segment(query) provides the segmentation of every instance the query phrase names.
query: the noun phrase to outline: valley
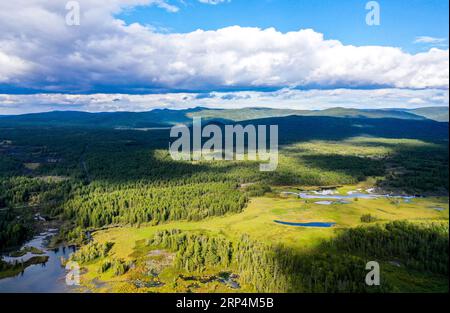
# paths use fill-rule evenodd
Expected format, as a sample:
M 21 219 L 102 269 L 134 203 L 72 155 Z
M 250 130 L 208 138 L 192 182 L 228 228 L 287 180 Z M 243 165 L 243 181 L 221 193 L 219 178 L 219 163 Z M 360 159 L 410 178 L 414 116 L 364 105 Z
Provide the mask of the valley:
M 81 287 L 70 292 L 281 292 L 448 292 L 448 234 L 448 123 L 420 119 L 408 120 L 375 118 L 287 116 L 239 122 L 280 126 L 279 165 L 275 172 L 259 172 L 259 161 L 228 161 L 220 160 L 174 161 L 168 152 L 169 130 L 164 127 L 149 131 L 95 127 L 48 125 L 44 127 L 18 124 L 15 128 L 0 119 L 0 229 L 2 255 L 20 254 L 21 245 L 51 226 L 58 229 L 44 249 L 46 254 L 56 247 L 75 246 L 76 250 L 51 259 L 60 280 L 68 261 L 78 262 L 81 269 Z M 1 262 L 2 282 L 14 277 L 17 289 L 35 270 L 43 275 L 38 266 L 21 264 L 24 275 L 18 277 L 5 256 Z M 381 264 L 382 285 L 373 287 L 365 286 L 365 263 L 375 260 Z M 50 292 L 56 286 L 50 283 L 41 292 Z

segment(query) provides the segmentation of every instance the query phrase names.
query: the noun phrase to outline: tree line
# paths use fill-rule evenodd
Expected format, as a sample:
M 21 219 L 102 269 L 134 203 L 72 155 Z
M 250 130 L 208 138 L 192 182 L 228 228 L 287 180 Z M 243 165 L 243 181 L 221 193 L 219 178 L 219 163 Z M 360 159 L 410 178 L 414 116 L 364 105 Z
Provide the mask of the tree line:
M 154 248 L 161 248 L 176 252 L 175 265 L 178 269 L 188 272 L 202 272 L 208 268 L 226 269 L 238 272 L 241 285 L 251 286 L 255 292 L 383 292 L 396 290 L 388 276 L 379 287 L 370 287 L 365 284 L 366 269 L 367 260 L 377 259 L 381 262 L 394 259 L 399 260 L 409 269 L 421 269 L 446 277 L 448 262 L 448 224 L 433 224 L 421 225 L 405 222 L 392 222 L 385 225 L 367 226 L 343 231 L 334 239 L 324 242 L 318 249 L 307 254 L 279 245 L 266 245 L 252 240 L 245 234 L 237 241 L 232 241 L 224 236 L 176 230 L 159 231 L 148 241 L 148 245 Z

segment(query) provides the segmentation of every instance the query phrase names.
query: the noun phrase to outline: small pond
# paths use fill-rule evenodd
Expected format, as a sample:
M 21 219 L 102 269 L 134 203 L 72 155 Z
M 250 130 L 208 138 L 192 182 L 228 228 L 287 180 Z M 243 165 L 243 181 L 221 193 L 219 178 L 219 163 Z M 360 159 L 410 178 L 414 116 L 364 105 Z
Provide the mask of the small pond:
M 280 224 L 289 226 L 302 227 L 309 227 L 328 228 L 332 227 L 337 224 L 336 223 L 324 222 L 313 222 L 305 223 L 287 222 L 275 220 L 274 222 Z

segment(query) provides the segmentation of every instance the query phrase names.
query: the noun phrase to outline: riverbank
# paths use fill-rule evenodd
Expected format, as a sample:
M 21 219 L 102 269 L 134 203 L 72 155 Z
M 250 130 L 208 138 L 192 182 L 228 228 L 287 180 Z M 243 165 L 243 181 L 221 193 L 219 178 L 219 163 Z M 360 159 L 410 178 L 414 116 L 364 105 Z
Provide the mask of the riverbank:
M 65 280 L 66 270 L 61 263 L 61 258 L 68 258 L 75 250 L 75 246 L 63 246 L 55 248 L 49 248 L 48 244 L 52 238 L 57 234 L 58 229 L 48 229 L 47 231 L 40 233 L 27 242 L 15 253 L 2 255 L 2 262 L 0 274 L 0 292 L 35 292 L 39 293 L 56 292 L 72 292 L 73 288 L 66 285 Z

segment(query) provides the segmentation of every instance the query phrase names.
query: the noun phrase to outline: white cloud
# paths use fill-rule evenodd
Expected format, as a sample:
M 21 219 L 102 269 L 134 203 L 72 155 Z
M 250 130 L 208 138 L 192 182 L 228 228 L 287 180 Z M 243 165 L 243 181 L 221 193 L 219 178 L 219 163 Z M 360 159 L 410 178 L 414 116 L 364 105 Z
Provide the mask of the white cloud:
M 202 3 L 215 5 L 225 2 L 229 2 L 232 0 L 197 0 Z
M 13 81 L 13 78 L 17 78 L 21 76 L 28 71 L 31 70 L 31 64 L 28 62 L 17 57 L 5 54 L 0 49 L 0 83 L 7 83 Z
M 443 43 L 447 40 L 444 38 L 439 38 L 427 36 L 419 36 L 415 39 L 414 43 L 418 43 L 433 44 L 438 44 Z
M 0 66 L 0 79 L 0 83 L 26 88 L 56 92 L 82 93 L 102 90 L 128 92 L 144 91 L 199 90 L 222 90 L 230 88 L 295 87 L 324 88 L 380 86 L 394 88 L 448 88 L 449 74 L 449 50 L 433 48 L 426 52 L 410 54 L 393 47 L 345 45 L 336 40 L 325 40 L 322 34 L 310 29 L 282 33 L 272 28 L 264 29 L 234 26 L 212 31 L 198 30 L 190 33 L 178 34 L 157 33 L 149 27 L 138 24 L 127 25 L 113 16 L 122 10 L 140 5 L 156 5 L 168 8 L 169 2 L 160 0 L 79 0 L 81 7 L 81 25 L 73 28 L 65 25 L 65 10 L 64 1 L 54 0 L 17 0 L 0 2 Z
M 163 0 L 157 0 L 153 2 L 155 3 L 154 4 L 159 7 L 173 13 L 180 11 L 178 7 L 171 4 Z
M 409 104 L 418 105 L 422 105 L 426 103 L 426 101 L 424 99 L 420 98 L 413 98 L 409 100 L 408 101 Z
M 238 92 L 212 92 L 203 94 L 195 93 L 179 93 L 140 95 L 118 94 L 103 94 L 81 95 L 55 94 L 15 95 L 0 94 L 0 114 L 13 114 L 60 110 L 78 110 L 92 112 L 132 111 L 146 111 L 157 108 L 185 109 L 199 106 L 214 108 L 233 108 L 256 107 L 302 109 L 322 109 L 334 107 L 363 108 L 411 108 L 431 106 L 448 106 L 448 91 L 433 89 L 422 90 L 400 89 L 357 90 L 347 89 L 321 90 L 302 90 L 283 89 L 273 92 L 242 91 Z

